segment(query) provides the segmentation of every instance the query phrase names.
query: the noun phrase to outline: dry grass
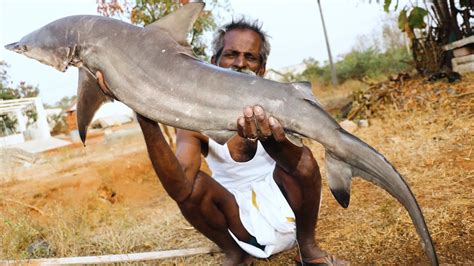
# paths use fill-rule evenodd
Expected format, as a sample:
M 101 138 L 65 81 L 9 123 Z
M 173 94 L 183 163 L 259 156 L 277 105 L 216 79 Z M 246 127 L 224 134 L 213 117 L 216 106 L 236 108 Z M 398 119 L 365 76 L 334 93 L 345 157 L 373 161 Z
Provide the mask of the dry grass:
M 393 163 L 407 180 L 415 194 L 423 210 L 441 261 L 445 263 L 474 263 L 474 250 L 473 246 L 474 234 L 473 200 L 474 174 L 473 150 L 474 146 L 474 128 L 473 97 L 449 97 L 447 91 L 454 89 L 459 96 L 472 90 L 473 75 L 465 78 L 464 83 L 454 85 L 445 83 L 425 84 L 424 88 L 406 86 L 405 90 L 424 90 L 429 96 L 434 89 L 440 96 L 436 102 L 431 102 L 425 98 L 416 104 L 409 100 L 404 106 L 396 102 L 379 109 L 369 128 L 359 128 L 355 134 L 380 151 Z M 380 262 L 403 264 L 422 263 L 426 261 L 410 218 L 402 207 L 386 193 L 372 185 L 361 180 L 356 180 L 353 184 L 351 206 L 346 210 L 342 210 L 332 199 L 331 193 L 326 193 L 318 229 L 322 238 L 320 242 L 322 246 L 353 262 L 365 264 Z M 323 157 L 321 146 L 312 145 L 321 163 Z M 421 85 L 421 81 L 414 81 L 410 86 Z
M 94 255 L 185 248 L 214 245 L 195 230 L 182 218 L 176 205 L 166 194 L 155 177 L 145 151 L 142 137 L 137 133 L 126 138 L 114 139 L 93 138 L 86 149 L 78 146 L 43 154 L 41 163 L 28 170 L 16 170 L 15 180 L 0 184 L 0 257 L 12 259 L 35 257 L 27 252 L 28 246 L 41 239 L 49 244 L 50 250 L 40 250 L 36 257 Z M 451 97 L 447 94 L 444 100 L 402 108 L 393 102 L 382 105 L 370 121 L 370 127 L 357 129 L 355 134 L 384 154 L 407 180 L 419 201 L 442 263 L 457 264 L 474 264 L 474 244 L 474 201 L 473 197 L 474 177 L 473 151 L 474 145 L 473 97 Z M 323 203 L 318 224 L 317 240 L 323 248 L 355 264 L 426 264 L 427 260 L 419 243 L 419 239 L 408 215 L 398 202 L 381 189 L 360 179 L 354 179 L 350 207 L 346 209 L 340 208 L 324 184 Z M 222 260 L 222 253 L 164 260 L 158 262 L 167 265 L 198 265 L 219 264 Z M 292 250 L 273 256 L 267 260 L 258 260 L 257 265 L 289 265 L 297 251 Z M 468 92 L 473 80 L 469 79 L 457 85 L 434 83 L 442 93 L 451 88 Z M 317 143 L 307 143 L 312 148 L 324 174 L 323 148 Z M 38 208 L 44 215 L 27 206 Z M 321 98 L 331 97 L 329 92 Z

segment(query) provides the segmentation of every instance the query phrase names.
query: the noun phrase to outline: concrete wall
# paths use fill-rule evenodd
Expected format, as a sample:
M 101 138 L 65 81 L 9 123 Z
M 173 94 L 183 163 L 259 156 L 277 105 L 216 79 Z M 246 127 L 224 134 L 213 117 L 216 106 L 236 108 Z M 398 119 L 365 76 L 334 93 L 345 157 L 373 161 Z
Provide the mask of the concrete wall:
M 0 148 L 24 142 L 25 140 L 23 134 L 19 133 L 21 134 L 15 134 L 4 137 L 0 137 Z

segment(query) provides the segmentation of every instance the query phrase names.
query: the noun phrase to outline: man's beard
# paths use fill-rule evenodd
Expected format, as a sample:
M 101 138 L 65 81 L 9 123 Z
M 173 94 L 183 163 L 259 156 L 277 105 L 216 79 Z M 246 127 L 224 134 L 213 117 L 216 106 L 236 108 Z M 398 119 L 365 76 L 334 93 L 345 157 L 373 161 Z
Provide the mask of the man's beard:
M 229 69 L 233 70 L 234 71 L 246 74 L 253 76 L 257 76 L 255 75 L 257 74 L 248 68 L 244 68 L 230 67 Z

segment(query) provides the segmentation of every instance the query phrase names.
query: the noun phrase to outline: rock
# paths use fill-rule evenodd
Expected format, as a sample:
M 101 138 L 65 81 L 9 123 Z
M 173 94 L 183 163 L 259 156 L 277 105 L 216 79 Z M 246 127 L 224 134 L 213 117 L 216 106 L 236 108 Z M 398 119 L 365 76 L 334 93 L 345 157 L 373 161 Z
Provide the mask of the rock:
M 342 128 L 350 133 L 353 133 L 357 128 L 357 124 L 350 120 L 345 120 L 339 123 Z
M 358 126 L 361 127 L 368 127 L 369 125 L 369 121 L 367 119 L 363 119 L 358 121 Z
M 28 257 L 31 258 L 40 258 L 49 257 L 53 255 L 53 253 L 49 243 L 44 240 L 40 239 L 41 240 L 37 240 L 30 244 L 27 248 Z
M 102 200 L 110 202 L 112 204 L 116 203 L 117 199 L 117 194 L 112 188 L 105 184 L 101 184 L 99 188 L 98 189 L 99 198 L 103 199 Z

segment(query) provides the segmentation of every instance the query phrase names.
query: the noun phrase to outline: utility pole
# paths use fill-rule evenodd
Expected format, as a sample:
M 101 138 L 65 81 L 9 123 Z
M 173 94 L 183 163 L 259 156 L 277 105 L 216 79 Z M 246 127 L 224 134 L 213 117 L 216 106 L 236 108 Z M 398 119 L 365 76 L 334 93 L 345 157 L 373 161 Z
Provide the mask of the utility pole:
M 317 0 L 318 5 L 321 17 L 322 25 L 325 37 L 326 44 L 329 58 L 329 61 L 331 69 L 332 84 L 335 86 L 339 85 L 338 84 L 335 67 L 333 62 L 332 55 L 329 42 L 325 24 L 322 10 L 320 2 L 320 0 Z

